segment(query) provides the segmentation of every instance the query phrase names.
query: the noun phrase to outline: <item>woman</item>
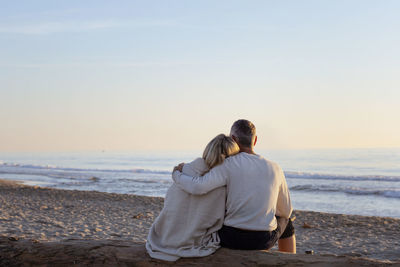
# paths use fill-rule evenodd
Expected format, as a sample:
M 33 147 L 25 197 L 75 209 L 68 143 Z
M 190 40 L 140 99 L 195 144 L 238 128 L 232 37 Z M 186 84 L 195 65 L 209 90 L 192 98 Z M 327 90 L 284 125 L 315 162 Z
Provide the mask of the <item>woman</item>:
M 226 189 L 225 187 L 218 188 L 204 195 L 199 196 L 191 195 L 180 189 L 174 182 L 167 192 L 165 199 L 164 206 L 161 212 L 154 222 L 149 232 L 146 244 L 147 251 L 151 257 L 168 261 L 175 261 L 181 257 L 200 257 L 207 256 L 215 252 L 219 247 L 219 238 L 216 232 L 222 227 L 225 213 Z M 182 172 L 191 176 L 200 176 L 204 174 L 214 167 L 222 163 L 225 158 L 239 153 L 239 148 L 235 141 L 230 137 L 220 134 L 210 141 L 204 151 L 202 158 L 197 158 L 192 162 L 183 166 Z

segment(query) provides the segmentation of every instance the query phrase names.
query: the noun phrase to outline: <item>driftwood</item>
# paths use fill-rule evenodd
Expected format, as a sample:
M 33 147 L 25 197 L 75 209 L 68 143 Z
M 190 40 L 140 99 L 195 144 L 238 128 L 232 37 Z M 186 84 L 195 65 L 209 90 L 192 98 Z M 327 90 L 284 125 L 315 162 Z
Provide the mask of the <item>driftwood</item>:
M 147 254 L 143 243 L 136 243 L 127 241 L 113 240 L 81 240 L 71 239 L 59 242 L 39 242 L 35 240 L 20 239 L 4 237 L 0 237 L 0 266 L 163 266 L 167 265 L 182 266 L 216 266 L 220 267 L 225 266 L 275 266 L 279 265 L 292 266 L 366 266 L 387 265 L 400 266 L 400 262 L 395 263 L 385 262 L 348 256 L 291 254 L 263 251 L 245 251 L 224 249 L 220 249 L 214 254 L 210 256 L 202 258 L 189 258 L 181 259 L 174 263 L 165 262 L 152 259 Z

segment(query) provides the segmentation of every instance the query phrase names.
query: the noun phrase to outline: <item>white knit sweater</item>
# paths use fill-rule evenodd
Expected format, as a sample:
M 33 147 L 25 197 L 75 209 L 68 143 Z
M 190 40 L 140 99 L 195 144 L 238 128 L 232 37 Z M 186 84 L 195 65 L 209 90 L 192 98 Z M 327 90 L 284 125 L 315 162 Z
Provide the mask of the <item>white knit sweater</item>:
M 222 226 L 225 212 L 226 191 L 226 187 L 220 187 L 200 196 L 187 193 L 181 189 L 174 183 L 169 189 L 166 195 L 163 209 L 152 225 L 147 238 L 146 247 L 147 251 L 151 257 L 168 261 L 174 261 L 182 257 L 198 257 L 207 256 L 215 252 L 219 247 L 219 239 L 216 233 Z M 198 158 L 192 162 L 183 166 L 183 173 L 192 176 L 198 176 L 209 169 L 202 158 Z
M 223 186 L 227 187 L 227 194 L 226 211 L 224 223 L 225 225 L 247 230 L 270 231 L 276 229 L 277 225 L 275 215 L 289 218 L 292 211 L 292 207 L 288 188 L 284 174 L 278 164 L 265 159 L 261 156 L 242 152 L 234 156 L 227 158 L 222 164 L 215 167 L 203 176 L 187 175 L 176 170 L 172 175 L 176 184 L 188 193 L 201 195 Z

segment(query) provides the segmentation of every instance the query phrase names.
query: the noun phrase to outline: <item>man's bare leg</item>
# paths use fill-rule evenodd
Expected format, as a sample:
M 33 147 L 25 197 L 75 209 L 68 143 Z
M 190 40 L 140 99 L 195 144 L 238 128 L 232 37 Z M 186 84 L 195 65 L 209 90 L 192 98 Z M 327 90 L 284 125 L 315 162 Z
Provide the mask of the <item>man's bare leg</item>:
M 291 235 L 293 236 L 287 238 L 281 239 L 278 240 L 278 250 L 281 252 L 296 253 L 296 240 L 295 235 Z

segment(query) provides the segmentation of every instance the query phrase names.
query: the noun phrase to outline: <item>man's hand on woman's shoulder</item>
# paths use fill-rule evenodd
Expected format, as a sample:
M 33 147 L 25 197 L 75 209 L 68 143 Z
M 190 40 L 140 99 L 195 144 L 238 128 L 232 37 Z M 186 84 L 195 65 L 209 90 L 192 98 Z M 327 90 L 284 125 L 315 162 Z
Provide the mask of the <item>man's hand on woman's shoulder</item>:
M 185 163 L 180 163 L 179 165 L 174 167 L 173 172 L 178 171 L 182 172 L 182 171 L 184 164 Z

